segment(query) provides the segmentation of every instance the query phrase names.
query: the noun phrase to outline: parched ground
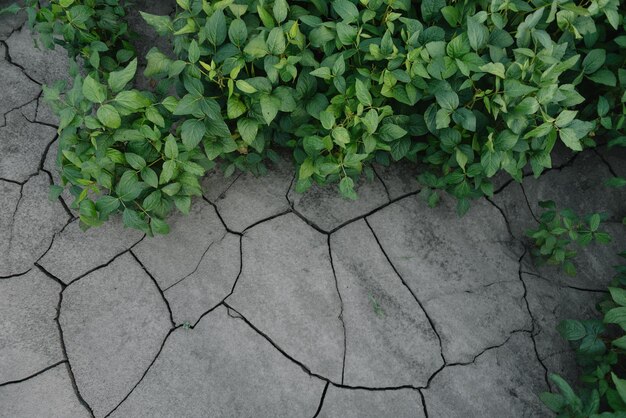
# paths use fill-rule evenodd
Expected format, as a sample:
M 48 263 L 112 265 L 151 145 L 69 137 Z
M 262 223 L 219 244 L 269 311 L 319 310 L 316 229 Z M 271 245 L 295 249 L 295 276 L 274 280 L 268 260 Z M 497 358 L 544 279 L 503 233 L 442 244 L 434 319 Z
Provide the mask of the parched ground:
M 626 248 L 621 220 L 626 214 L 625 193 L 605 188 L 602 182 L 613 174 L 626 175 L 625 155 L 601 148 L 573 156 L 560 149 L 551 170 L 538 180 L 528 177 L 522 185 L 500 178 L 496 197 L 475 202 L 469 214 L 459 219 L 449 198 L 433 211 L 422 200 L 412 166 L 377 167 L 374 181 L 361 183 L 358 202 L 342 201 L 333 189 L 315 189 L 302 196 L 292 190 L 293 171 L 288 162 L 272 168 L 270 175 L 258 179 L 246 173 L 227 179 L 214 172 L 204 181 L 204 198 L 196 200 L 189 217 L 175 216 L 170 235 L 151 239 L 121 226 L 119 219 L 84 234 L 66 201 L 48 201 L 48 187 L 56 178 L 56 121 L 41 99 L 42 84 L 64 77 L 67 61 L 63 51 L 43 52 L 35 48 L 21 16 L 0 19 L 0 418 L 86 417 L 343 417 L 366 418 L 437 417 L 551 417 L 536 395 L 548 389 L 547 372 L 557 372 L 573 380 L 576 371 L 572 353 L 554 329 L 560 319 L 595 317 L 593 308 L 611 278 L 618 251 Z M 571 279 L 555 268 L 534 268 L 523 231 L 536 225 L 539 200 L 553 199 L 580 212 L 607 210 L 611 219 L 603 228 L 614 235 L 614 243 L 582 250 L 577 260 L 579 274 Z

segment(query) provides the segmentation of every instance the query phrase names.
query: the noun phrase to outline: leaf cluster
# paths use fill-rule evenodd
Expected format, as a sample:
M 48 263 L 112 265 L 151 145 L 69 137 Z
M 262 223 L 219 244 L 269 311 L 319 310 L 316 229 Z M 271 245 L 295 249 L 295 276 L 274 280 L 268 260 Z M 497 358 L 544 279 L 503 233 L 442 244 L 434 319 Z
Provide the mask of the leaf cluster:
M 544 210 L 540 216 L 538 228 L 527 231 L 527 235 L 534 240 L 534 246 L 531 252 L 539 264 L 561 265 L 566 273 L 573 276 L 577 272 L 572 260 L 577 254 L 574 245 L 587 246 L 593 241 L 604 244 L 611 242 L 611 236 L 607 233 L 599 230 L 600 224 L 607 214 L 594 213 L 581 218 L 570 209 L 558 210 L 554 201 L 543 201 L 538 203 Z
M 493 194 L 492 178 L 502 170 L 520 182 L 527 164 L 537 176 L 552 165 L 550 155 L 557 141 L 576 151 L 595 144 L 594 136 L 615 135 L 623 130 L 626 77 L 622 49 L 625 43 L 623 11 L 619 0 L 589 1 L 582 6 L 568 0 L 504 1 L 467 0 L 462 2 L 393 0 L 220 0 L 178 0 L 174 16 L 141 15 L 159 34 L 170 38 L 173 51 L 150 50 L 144 74 L 154 88 L 143 91 L 133 88 L 136 60 L 125 18 L 129 5 L 119 0 L 55 0 L 42 7 L 34 2 L 28 9 L 31 22 L 47 46 L 61 45 L 82 63 L 86 76 L 77 75 L 70 89 L 55 85 L 45 93 L 61 117 L 60 136 L 62 176 L 76 197 L 84 226 L 97 226 L 112 213 L 122 210 L 127 225 L 149 232 L 166 232 L 165 217 L 174 207 L 187 212 L 191 197 L 200 193 L 199 178 L 219 161 L 227 176 L 240 169 L 262 175 L 280 147 L 290 150 L 297 165 L 296 189 L 302 193 L 314 184 L 337 184 L 342 196 L 356 198 L 355 185 L 362 173 L 372 176 L 371 163 L 389 164 L 404 158 L 430 167 L 418 177 L 429 190 L 429 203 L 436 204 L 439 189 L 458 197 L 458 213 L 466 213 L 472 198 Z
M 577 361 L 583 372 L 580 378 L 582 386 L 577 392 L 563 378 L 557 375 L 550 375 L 551 379 L 559 393 L 542 393 L 541 400 L 561 418 L 599 418 L 622 417 L 626 415 L 626 371 L 624 367 L 626 360 L 626 264 L 616 267 L 617 273 L 609 288 L 609 295 L 597 306 L 603 318 L 588 320 L 564 320 L 556 327 L 562 337 L 571 343 L 576 353 Z M 626 258 L 626 253 L 620 254 Z

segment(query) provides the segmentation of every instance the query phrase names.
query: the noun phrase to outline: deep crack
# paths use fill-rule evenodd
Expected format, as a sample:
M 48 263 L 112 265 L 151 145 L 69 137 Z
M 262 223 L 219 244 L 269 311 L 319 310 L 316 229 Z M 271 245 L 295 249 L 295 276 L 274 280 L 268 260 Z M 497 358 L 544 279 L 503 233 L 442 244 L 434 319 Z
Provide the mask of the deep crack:
M 402 283 L 406 288 L 420 307 L 427 319 L 438 340 L 441 358 L 443 363 L 442 368 L 446 366 L 446 360 L 443 351 L 443 345 L 441 337 L 435 326 L 434 322 L 417 296 L 410 287 L 391 260 L 367 218 L 364 218 L 366 224 L 371 232 L 381 251 L 385 257 L 388 263 Z M 440 369 L 434 373 L 437 373 Z
M 331 236 L 330 233 L 327 237 L 327 243 L 330 263 L 335 283 L 337 294 L 339 298 L 340 304 L 340 312 L 338 318 L 342 324 L 343 336 L 343 351 L 342 364 L 341 383 L 344 383 L 345 370 L 347 349 L 347 338 L 346 327 L 343 316 L 344 307 L 343 303 L 343 299 L 341 293 L 339 289 L 339 285 L 334 264 L 333 259 L 331 243 Z
M 74 391 L 79 401 L 89 412 L 92 418 L 96 418 L 95 417 L 93 410 L 83 397 L 77 385 L 75 376 L 71 366 L 64 338 L 63 330 L 61 326 L 60 321 L 61 308 L 63 299 L 63 295 L 66 288 L 63 288 L 59 294 L 59 299 L 57 307 L 57 314 L 55 318 L 55 321 L 57 324 L 62 351 L 67 363 L 68 371 L 72 385 Z

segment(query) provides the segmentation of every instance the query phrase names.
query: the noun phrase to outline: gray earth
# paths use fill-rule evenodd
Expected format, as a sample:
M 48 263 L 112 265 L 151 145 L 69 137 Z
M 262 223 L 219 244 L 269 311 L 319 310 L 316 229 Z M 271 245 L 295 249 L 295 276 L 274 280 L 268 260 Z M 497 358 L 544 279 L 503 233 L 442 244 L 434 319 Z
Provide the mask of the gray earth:
M 288 162 L 273 167 L 269 175 L 259 178 L 243 173 L 226 179 L 216 172 L 204 179 L 204 197 L 195 201 L 190 215 L 172 217 L 170 236 L 150 238 L 122 226 L 119 218 L 96 230 L 80 231 L 69 193 L 54 201 L 48 200 L 48 185 L 59 180 L 56 164 L 55 119 L 40 97 L 42 85 L 62 76 L 67 60 L 63 51 L 37 51 L 20 15 L 0 18 L 0 402 L 0 418 L 89 417 L 349 417 L 360 418 L 449 417 L 550 417 L 537 395 L 549 389 L 547 375 L 554 371 L 573 381 L 577 376 L 573 353 L 554 329 L 561 318 L 594 318 L 594 307 L 612 276 L 611 267 L 626 244 L 620 219 L 626 214 L 625 193 L 604 188 L 601 183 L 612 173 L 624 173 L 626 154 L 600 148 L 577 155 L 559 154 L 554 168 L 537 180 L 527 176 L 522 186 L 500 176 L 495 197 L 476 201 L 468 215 L 458 218 L 448 197 L 435 210 L 427 207 L 415 178 L 418 168 L 406 162 L 390 168 L 375 165 L 374 181 L 361 181 L 357 202 L 342 200 L 332 188 L 315 188 L 302 196 L 293 190 L 293 169 Z M 580 212 L 607 211 L 610 219 L 604 228 L 614 236 L 613 244 L 582 249 L 576 261 L 580 273 L 572 279 L 555 268 L 534 266 L 524 231 L 537 225 L 538 201 L 549 198 Z

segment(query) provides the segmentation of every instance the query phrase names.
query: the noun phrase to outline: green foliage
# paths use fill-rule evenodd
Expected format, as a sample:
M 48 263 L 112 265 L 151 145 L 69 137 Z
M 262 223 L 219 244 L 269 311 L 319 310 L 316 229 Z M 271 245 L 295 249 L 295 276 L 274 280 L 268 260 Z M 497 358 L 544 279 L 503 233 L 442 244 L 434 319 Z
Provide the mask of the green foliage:
M 561 335 L 572 344 L 576 352 L 577 361 L 583 370 L 580 380 L 583 385 L 577 393 L 565 380 L 556 375 L 551 375 L 550 379 L 558 389 L 558 393 L 542 393 L 541 400 L 561 418 L 595 418 L 622 417 L 626 416 L 626 376 L 623 366 L 626 360 L 626 265 L 621 265 L 616 268 L 618 273 L 609 287 L 609 295 L 597 306 L 604 319 L 584 320 L 563 320 L 557 328 Z M 622 257 L 626 257 L 626 253 L 622 253 Z
M 617 0 L 592 1 L 579 5 L 570 0 L 525 2 L 469 0 L 458 2 L 400 0 L 220 0 L 178 0 L 174 17 L 141 14 L 157 33 L 172 39 L 173 51 L 149 51 L 144 76 L 154 79 L 152 91 L 133 90 L 136 62 L 125 17 L 128 5 L 119 0 L 55 0 L 43 8 L 31 0 L 28 17 L 46 46 L 61 45 L 84 63 L 85 77 L 76 76 L 71 90 L 56 85 L 45 92 L 60 116 L 62 179 L 76 196 L 83 226 L 98 226 L 113 212 L 123 212 L 126 224 L 151 233 L 167 231 L 163 220 L 174 207 L 187 212 L 191 196 L 200 194 L 199 178 L 219 160 L 228 176 L 238 169 L 263 174 L 277 147 L 291 149 L 297 165 L 296 191 L 305 191 L 313 184 L 337 184 L 341 195 L 355 199 L 354 183 L 372 162 L 387 164 L 403 159 L 423 162 L 431 168 L 418 178 L 429 190 L 429 204 L 438 202 L 437 188 L 458 197 L 458 213 L 466 213 L 471 198 L 493 194 L 492 176 L 502 170 L 521 182 L 523 168 L 530 163 L 535 176 L 551 166 L 550 153 L 558 139 L 575 151 L 594 144 L 593 136 L 618 133 L 623 129 L 626 73 L 623 69 L 624 25 Z
M 538 204 L 545 209 L 541 215 L 537 229 L 527 231 L 527 235 L 534 240 L 534 247 L 532 253 L 536 260 L 541 264 L 561 265 L 566 273 L 570 275 L 576 275 L 576 269 L 572 261 L 576 255 L 576 251 L 573 247 L 574 242 L 584 247 L 593 241 L 605 244 L 611 242 L 611 236 L 607 233 L 599 230 L 604 214 L 595 213 L 580 219 L 571 209 L 557 210 L 556 204 L 552 201 L 543 201 Z

